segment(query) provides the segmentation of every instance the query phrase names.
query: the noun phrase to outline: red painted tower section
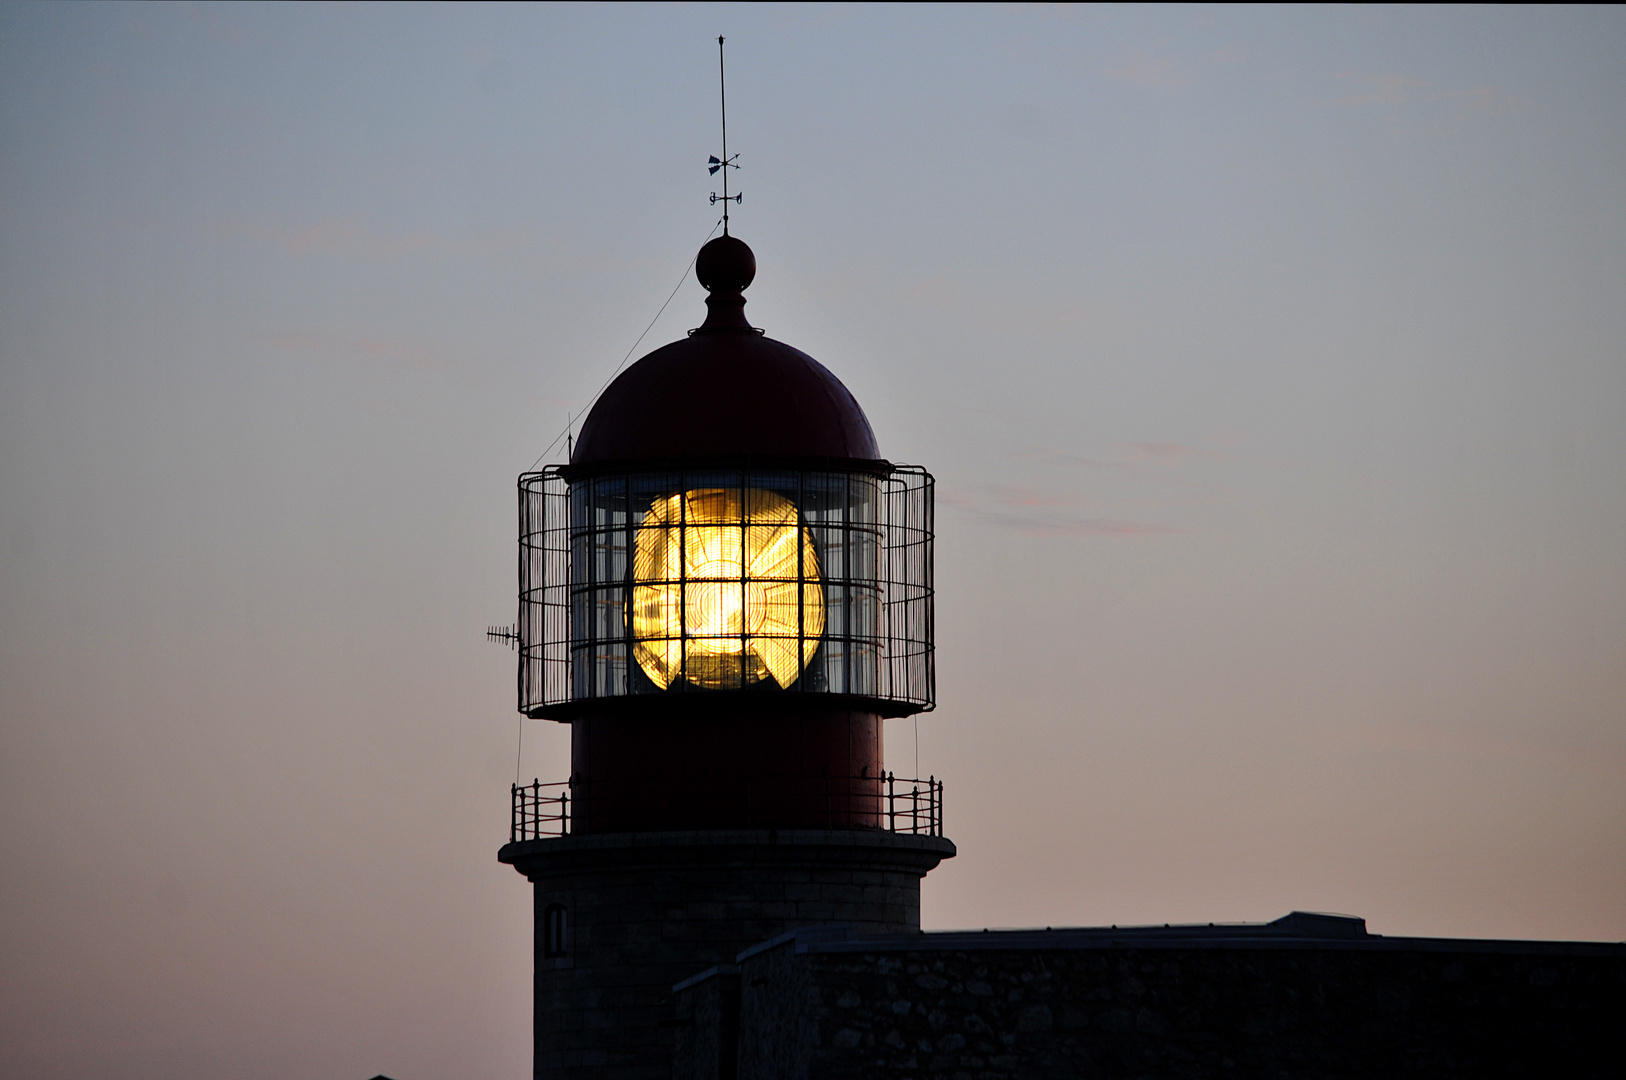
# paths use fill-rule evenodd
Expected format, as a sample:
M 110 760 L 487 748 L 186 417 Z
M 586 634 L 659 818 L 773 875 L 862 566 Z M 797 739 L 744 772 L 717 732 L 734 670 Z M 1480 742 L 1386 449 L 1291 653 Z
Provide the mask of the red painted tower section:
M 768 716 L 748 706 L 699 710 L 687 717 L 589 716 L 572 721 L 572 775 L 578 790 L 573 821 L 578 833 L 670 828 L 749 828 L 763 825 L 788 828 L 879 827 L 882 812 L 882 723 L 874 713 L 808 709 Z

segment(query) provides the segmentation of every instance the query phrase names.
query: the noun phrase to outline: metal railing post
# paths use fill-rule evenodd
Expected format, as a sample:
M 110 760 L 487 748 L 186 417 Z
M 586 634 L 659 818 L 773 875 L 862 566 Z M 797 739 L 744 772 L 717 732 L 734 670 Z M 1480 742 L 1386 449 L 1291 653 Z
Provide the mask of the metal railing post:
M 932 805 L 931 809 L 933 830 L 931 836 L 942 836 L 942 824 L 941 820 L 942 802 L 941 793 L 942 795 L 941 783 L 936 781 L 934 775 L 931 780 L 933 791 Z

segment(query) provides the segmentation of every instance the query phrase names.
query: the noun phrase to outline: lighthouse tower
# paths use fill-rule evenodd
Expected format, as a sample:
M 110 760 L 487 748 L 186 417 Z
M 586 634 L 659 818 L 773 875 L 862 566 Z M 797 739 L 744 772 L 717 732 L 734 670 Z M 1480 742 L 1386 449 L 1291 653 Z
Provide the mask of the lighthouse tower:
M 535 1074 L 540 1077 L 663 1078 L 672 1075 L 673 985 L 789 929 L 844 924 L 863 934 L 918 932 L 920 879 L 956 849 L 942 834 L 942 784 L 894 776 L 883 761 L 882 721 L 933 707 L 933 478 L 923 470 L 884 460 L 858 401 L 826 367 L 748 324 L 744 293 L 757 271 L 752 249 L 727 233 L 702 247 L 694 268 L 708 295 L 704 325 L 638 361 L 608 387 L 590 412 L 568 463 L 520 476 L 519 706 L 524 715 L 570 724 L 572 755 L 569 780 L 514 787 L 511 840 L 498 855 L 533 883 L 535 908 Z

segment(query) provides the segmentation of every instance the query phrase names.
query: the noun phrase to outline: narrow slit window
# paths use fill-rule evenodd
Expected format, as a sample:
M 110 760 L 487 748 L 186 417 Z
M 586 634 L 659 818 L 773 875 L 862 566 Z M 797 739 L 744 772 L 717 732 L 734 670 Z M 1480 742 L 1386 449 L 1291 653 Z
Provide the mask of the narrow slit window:
M 550 958 L 565 957 L 567 950 L 567 908 L 562 904 L 555 903 L 548 906 L 544 911 L 542 940 L 544 956 Z

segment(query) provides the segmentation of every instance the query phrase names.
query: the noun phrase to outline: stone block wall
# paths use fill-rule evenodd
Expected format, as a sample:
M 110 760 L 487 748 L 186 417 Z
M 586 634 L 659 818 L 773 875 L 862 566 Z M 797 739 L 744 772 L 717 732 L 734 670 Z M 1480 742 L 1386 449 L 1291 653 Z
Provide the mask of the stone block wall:
M 674 987 L 674 1015 L 675 1027 L 673 1080 L 716 1080 L 737 1075 L 739 1004 L 739 971 L 735 964 L 716 966 Z
M 731 962 L 744 948 L 790 929 L 839 922 L 874 936 L 919 930 L 919 880 L 954 848 L 941 838 L 852 830 L 744 830 L 575 836 L 510 845 L 501 854 L 534 883 L 536 919 L 535 1076 L 623 1080 L 668 1080 L 679 1021 L 673 1008 L 673 984 L 715 964 Z M 547 910 L 562 907 L 566 926 L 563 956 L 546 955 Z

